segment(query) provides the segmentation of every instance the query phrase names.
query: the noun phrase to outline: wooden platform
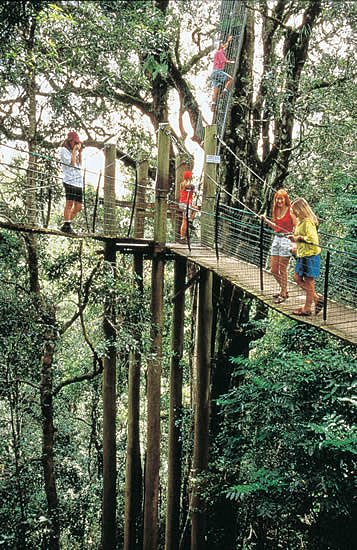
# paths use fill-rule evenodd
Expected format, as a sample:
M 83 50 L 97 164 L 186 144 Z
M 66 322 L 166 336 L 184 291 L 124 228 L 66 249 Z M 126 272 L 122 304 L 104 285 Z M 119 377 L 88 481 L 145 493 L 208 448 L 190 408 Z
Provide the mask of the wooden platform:
M 297 317 L 292 314 L 293 310 L 304 305 L 305 295 L 295 283 L 289 282 L 288 288 L 289 298 L 281 304 L 275 304 L 273 296 L 278 290 L 278 286 L 273 276 L 266 270 L 263 274 L 263 292 L 260 288 L 260 272 L 258 267 L 238 259 L 222 255 L 217 262 L 214 250 L 193 244 L 190 252 L 186 244 L 170 243 L 166 245 L 170 251 L 185 257 L 191 262 L 208 269 L 265 303 L 270 307 L 297 321 L 317 327 L 353 344 L 357 344 L 357 310 L 331 300 L 327 300 L 327 316 L 324 322 L 322 313 L 309 317 Z

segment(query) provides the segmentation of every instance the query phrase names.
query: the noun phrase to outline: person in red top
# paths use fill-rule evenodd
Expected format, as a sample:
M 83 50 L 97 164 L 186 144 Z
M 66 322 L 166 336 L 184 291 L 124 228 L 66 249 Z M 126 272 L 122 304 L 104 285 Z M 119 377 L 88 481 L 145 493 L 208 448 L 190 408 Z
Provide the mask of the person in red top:
M 182 240 L 185 239 L 187 230 L 187 218 L 188 216 L 191 223 L 192 223 L 195 217 L 198 208 L 192 205 L 194 190 L 194 186 L 192 183 L 192 171 L 184 171 L 183 176 L 183 180 L 180 184 L 179 204 L 179 208 L 182 212 L 182 222 L 180 230 L 180 237 Z
M 228 60 L 226 56 L 225 51 L 229 45 L 232 39 L 230 35 L 225 43 L 221 43 L 219 47 L 214 56 L 213 67 L 212 75 L 211 76 L 213 91 L 212 103 L 211 107 L 214 112 L 216 104 L 218 95 L 219 88 L 224 85 L 225 85 L 222 93 L 226 93 L 231 85 L 232 81 L 232 76 L 224 71 L 225 65 L 226 63 L 233 64 L 236 62 Z
M 292 234 L 297 221 L 291 207 L 291 202 L 288 194 L 285 189 L 280 189 L 275 193 L 273 201 L 272 217 L 272 221 L 268 220 L 265 215 L 261 216 L 265 223 L 273 229 L 275 233 L 271 248 L 271 272 L 278 283 L 280 287 L 279 293 L 274 295 L 275 303 L 283 303 L 288 297 L 287 285 L 288 281 L 288 266 L 290 258 L 292 254 L 291 249 L 291 243 L 288 237 L 289 234 Z

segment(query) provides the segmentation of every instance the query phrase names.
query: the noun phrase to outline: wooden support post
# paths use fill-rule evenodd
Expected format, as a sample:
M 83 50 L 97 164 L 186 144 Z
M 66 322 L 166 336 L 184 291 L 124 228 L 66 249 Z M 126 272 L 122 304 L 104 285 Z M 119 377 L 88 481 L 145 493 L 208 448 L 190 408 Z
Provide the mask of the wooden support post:
M 137 168 L 137 181 L 138 185 L 136 206 L 134 222 L 134 232 L 135 238 L 143 238 L 144 236 L 145 213 L 146 203 L 146 190 L 148 178 L 148 169 L 149 165 L 147 160 L 143 160 L 138 163 Z
M 195 401 L 194 442 L 192 476 L 191 513 L 192 517 L 191 538 L 191 550 L 203 550 L 207 549 L 206 540 L 206 513 L 203 500 L 200 495 L 202 489 L 196 477 L 206 470 L 208 465 L 209 433 L 210 395 L 211 349 L 212 326 L 213 318 L 212 293 L 213 277 L 210 271 L 201 268 L 199 287 L 198 322 L 197 333 L 197 351 L 196 374 Z
M 116 145 L 110 144 L 104 148 L 105 158 L 105 166 L 104 189 L 104 235 L 112 235 L 116 234 L 116 226 L 115 207 L 116 193 L 115 189 L 116 179 Z
M 127 449 L 125 501 L 124 542 L 123 550 L 131 550 L 137 548 L 141 548 L 142 542 L 142 473 L 140 449 L 140 428 L 139 424 L 140 416 L 140 377 L 141 357 L 139 353 L 131 352 L 129 358 L 128 393 L 128 428 Z
M 215 183 L 217 175 L 217 165 L 213 163 L 207 162 L 208 155 L 214 155 L 216 151 L 216 142 L 217 126 L 214 125 L 206 127 L 205 132 L 204 146 L 205 156 L 204 170 L 203 193 L 201 220 L 201 237 L 202 243 L 213 247 L 214 235 L 214 212 L 216 192 L 216 187 Z
M 116 356 L 115 305 L 111 297 L 107 295 L 104 306 L 103 332 L 108 345 L 103 362 L 104 371 L 103 376 L 103 496 L 102 543 L 103 550 L 115 550 L 116 546 L 116 425 Z M 106 176 L 104 182 L 104 201 L 105 209 L 104 213 L 105 227 L 107 234 L 113 234 L 115 230 L 115 224 L 113 214 L 115 206 L 115 176 L 115 158 L 115 146 L 109 146 L 106 150 Z M 116 270 L 116 246 L 114 240 L 105 242 L 104 249 L 104 259 L 108 264 L 108 269 L 112 270 L 115 278 Z
M 170 369 L 170 407 L 169 430 L 168 467 L 167 498 L 166 530 L 165 543 L 165 550 L 179 550 L 180 514 L 181 472 L 182 445 L 181 440 L 181 428 L 178 424 L 182 416 L 182 380 L 183 380 L 181 363 L 183 351 L 184 327 L 185 295 L 184 292 L 174 302 L 172 325 L 172 332 L 171 343 L 172 355 Z M 186 267 L 187 262 L 185 258 L 177 256 L 175 260 L 174 283 L 174 296 L 178 296 L 183 290 L 185 285 Z
M 158 511 L 159 489 L 160 443 L 160 409 L 162 342 L 163 322 L 163 292 L 164 270 L 164 259 L 159 250 L 154 255 L 152 265 L 151 320 L 152 324 L 151 335 L 151 360 L 148 365 L 147 376 L 147 452 L 145 476 L 144 533 L 143 550 L 156 550 L 158 546 Z M 160 124 L 158 140 L 158 168 L 156 186 L 155 215 L 154 226 L 154 238 L 157 244 L 162 246 L 166 239 L 166 229 L 167 201 L 169 170 L 169 159 L 170 139 L 167 130 L 167 124 Z
M 170 137 L 168 131 L 168 124 L 163 123 L 159 125 L 158 144 L 158 164 L 156 185 L 155 208 L 154 233 L 154 240 L 160 244 L 164 244 L 166 240 L 167 222 L 167 196 L 169 188 L 169 163 Z
M 142 472 L 140 450 L 140 381 L 141 355 L 138 351 L 129 354 L 128 399 L 128 428 L 127 451 L 125 496 L 124 546 L 122 550 L 133 550 L 142 546 Z M 138 192 L 134 223 L 134 238 L 144 238 L 145 195 L 148 173 L 148 162 L 144 160 L 138 164 L 137 169 Z M 134 254 L 134 271 L 137 277 L 139 293 L 143 296 L 143 254 Z M 137 334 L 138 341 L 141 336 Z

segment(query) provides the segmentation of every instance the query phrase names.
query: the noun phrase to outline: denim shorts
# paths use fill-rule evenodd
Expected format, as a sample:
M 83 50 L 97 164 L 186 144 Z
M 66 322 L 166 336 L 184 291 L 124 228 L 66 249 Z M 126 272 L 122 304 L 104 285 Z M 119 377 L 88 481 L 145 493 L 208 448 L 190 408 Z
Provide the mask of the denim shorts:
M 290 240 L 285 236 L 283 235 L 275 235 L 272 243 L 271 250 L 271 255 L 274 256 L 286 257 L 290 257 L 292 256 L 291 252 L 292 244 Z
M 303 276 L 314 278 L 318 277 L 320 274 L 320 264 L 321 260 L 320 255 L 309 256 L 297 258 L 295 268 L 295 273 L 302 277 Z
M 212 87 L 216 88 L 222 85 L 226 82 L 229 77 L 229 76 L 225 71 L 216 69 L 212 71 L 211 79 L 212 83 Z

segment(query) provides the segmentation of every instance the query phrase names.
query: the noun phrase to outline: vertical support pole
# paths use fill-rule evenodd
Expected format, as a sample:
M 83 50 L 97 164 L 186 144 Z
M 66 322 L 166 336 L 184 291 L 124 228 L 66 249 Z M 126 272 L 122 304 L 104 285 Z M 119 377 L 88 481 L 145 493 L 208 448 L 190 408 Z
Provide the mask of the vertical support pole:
M 116 546 L 116 425 L 116 333 L 114 328 L 115 324 L 115 305 L 111 296 L 107 295 L 104 305 L 103 331 L 107 344 L 107 351 L 103 361 L 103 509 L 102 532 L 102 547 L 108 550 L 115 550 Z M 112 215 L 113 209 L 113 188 L 115 191 L 115 146 L 109 146 L 106 150 L 106 171 L 104 183 L 104 211 L 105 229 L 108 234 L 113 234 L 115 230 L 115 221 Z M 104 246 L 104 259 L 115 278 L 116 275 L 116 246 L 114 240 L 107 240 Z
M 219 230 L 219 218 L 220 198 L 220 189 L 217 194 L 216 200 L 215 213 L 215 233 L 214 231 L 215 239 L 215 246 L 216 256 L 217 262 L 219 259 L 219 250 L 218 246 Z
M 180 293 L 184 290 L 187 263 L 185 258 L 177 256 L 175 260 L 174 283 L 174 293 L 175 298 L 173 309 L 171 346 L 172 352 L 170 371 L 170 405 L 169 428 L 168 469 L 167 496 L 166 531 L 165 536 L 165 550 L 179 550 L 180 516 L 181 470 L 182 447 L 181 438 L 181 428 L 178 424 L 182 415 L 182 381 L 183 379 L 181 361 L 183 353 L 184 325 L 185 295 Z
M 141 355 L 139 351 L 130 352 L 129 359 L 128 392 L 128 428 L 126 474 L 125 495 L 124 545 L 122 550 L 129 550 L 142 547 L 142 474 L 140 450 L 140 381 Z M 137 177 L 138 187 L 134 223 L 134 238 L 143 238 L 144 234 L 145 200 L 145 195 L 148 173 L 148 162 L 144 160 L 137 165 Z M 143 254 L 134 254 L 134 271 L 137 277 L 139 293 L 143 296 Z M 139 342 L 140 335 L 136 335 Z
M 264 289 L 263 272 L 264 263 L 263 248 L 264 226 L 264 222 L 262 218 L 260 221 L 259 242 L 259 256 L 260 280 L 260 289 L 262 293 Z
M 203 244 L 213 245 L 214 233 L 214 210 L 216 190 L 215 184 L 217 171 L 216 164 L 210 163 L 207 162 L 207 155 L 214 155 L 216 150 L 216 142 L 217 126 L 213 125 L 205 128 L 204 149 L 205 154 L 204 169 L 203 192 L 201 220 L 201 238 Z
M 116 147 L 113 143 L 105 146 L 104 152 L 105 154 L 105 166 L 104 189 L 104 235 L 112 235 L 116 233 L 115 220 L 115 207 L 116 195 L 115 191 L 116 159 Z
M 159 491 L 160 443 L 161 442 L 160 425 L 161 366 L 162 354 L 163 314 L 164 259 L 160 252 L 160 247 L 165 244 L 167 224 L 166 220 L 167 212 L 167 202 L 169 167 L 169 155 L 170 141 L 167 129 L 168 124 L 160 124 L 158 140 L 158 168 L 156 186 L 155 215 L 154 226 L 154 238 L 159 248 L 155 251 L 152 263 L 151 323 L 151 360 L 148 365 L 147 376 L 147 454 L 145 476 L 144 533 L 143 550 L 156 550 L 158 546 L 158 513 Z
M 157 243 L 162 244 L 166 243 L 167 220 L 167 196 L 169 188 L 169 161 L 170 139 L 167 122 L 159 125 L 158 144 L 158 162 L 156 186 L 155 201 L 154 239 Z
M 191 550 L 203 550 L 207 549 L 206 536 L 206 514 L 204 500 L 200 495 L 202 488 L 197 481 L 197 476 L 207 469 L 208 463 L 209 433 L 210 393 L 211 349 L 212 326 L 213 320 L 212 291 L 213 279 L 212 272 L 201 268 L 200 276 L 199 289 L 197 348 L 195 406 L 194 439 L 191 508 L 192 517 L 191 538 Z
M 328 249 L 326 256 L 325 270 L 324 287 L 324 294 L 323 315 L 323 320 L 326 321 L 327 319 L 327 303 L 328 289 L 329 279 L 330 259 L 330 252 Z
M 148 178 L 148 160 L 143 160 L 138 163 L 137 168 L 137 183 L 138 181 L 137 200 L 134 222 L 134 232 L 135 238 L 144 238 L 145 217 L 146 197 L 146 190 Z
M 100 171 L 97 184 L 96 192 L 94 209 L 93 213 L 92 226 L 92 233 L 95 233 L 95 228 L 97 212 L 98 205 L 99 199 L 99 194 L 100 184 L 102 176 L 102 172 Z

